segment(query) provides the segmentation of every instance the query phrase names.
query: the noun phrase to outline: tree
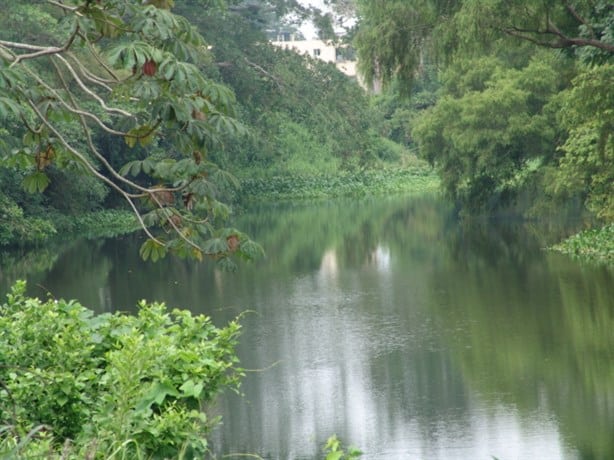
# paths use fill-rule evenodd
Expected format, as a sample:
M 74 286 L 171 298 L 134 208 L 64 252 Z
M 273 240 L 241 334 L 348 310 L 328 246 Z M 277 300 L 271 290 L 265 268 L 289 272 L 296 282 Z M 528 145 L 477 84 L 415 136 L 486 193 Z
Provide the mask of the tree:
M 468 207 L 476 209 L 529 185 L 546 194 L 583 195 L 589 208 L 605 219 L 612 219 L 611 197 L 614 193 L 611 160 L 612 105 L 609 70 L 614 58 L 614 5 L 607 1 L 565 0 L 425 0 L 417 2 L 358 0 L 360 21 L 356 42 L 363 72 L 368 79 L 380 78 L 386 83 L 399 82 L 402 93 L 409 94 L 411 82 L 425 63 L 437 62 L 444 69 L 443 78 L 448 78 L 440 99 L 414 126 L 420 152 L 439 169 L 447 193 Z M 558 83 L 545 88 L 517 75 L 537 68 L 537 63 L 527 64 L 539 50 L 543 60 L 554 66 L 543 74 L 534 73 L 535 82 L 540 83 L 555 69 L 559 74 Z M 494 58 L 499 61 L 500 70 L 493 74 L 484 65 Z M 474 78 L 487 84 L 466 88 L 459 83 Z M 567 89 L 576 72 L 578 76 L 571 89 Z M 554 95 L 563 90 L 562 94 L 557 105 Z M 560 111 L 557 119 L 551 115 L 556 108 Z M 584 81 L 582 75 L 592 77 Z
M 425 51 L 438 16 L 438 12 L 428 1 L 408 2 L 401 0 L 380 1 L 374 0 L 358 0 L 359 26 L 355 38 L 355 43 L 358 53 L 359 69 L 363 74 L 366 81 L 371 82 L 380 79 L 387 85 L 395 78 L 404 83 L 400 88 L 404 94 L 408 94 L 410 87 Z
M 206 42 L 186 19 L 171 12 L 172 0 L 73 0 L 65 1 L 47 0 L 7 6 L 8 21 L 26 21 L 32 12 L 45 18 L 50 27 L 38 40 L 27 41 L 4 35 L 0 41 L 0 117 L 24 135 L 22 145 L 2 155 L 4 165 L 27 172 L 22 185 L 32 192 L 44 190 L 49 184 L 49 171 L 52 166 L 79 171 L 94 177 L 123 197 L 135 214 L 148 239 L 141 248 L 141 256 L 155 260 L 168 252 L 200 259 L 209 256 L 231 265 L 231 256 L 253 257 L 260 249 L 239 231 L 221 226 L 230 209 L 221 201 L 224 188 L 236 185 L 236 181 L 210 160 L 211 153 L 220 148 L 223 137 L 240 135 L 244 130 L 234 117 L 235 100 L 231 90 L 204 77 L 200 67 L 210 59 Z M 133 161 L 109 160 L 110 152 L 103 151 L 97 141 L 99 137 L 119 139 L 138 154 Z M 202 2 L 203 6 L 210 7 L 212 2 Z
M 207 68 L 208 75 L 232 88 L 237 97 L 241 122 L 250 129 L 248 138 L 230 139 L 219 161 L 241 176 L 310 174 L 314 175 L 335 173 L 338 169 L 367 163 L 373 156 L 381 139 L 377 137 L 374 128 L 376 115 L 369 105 L 369 99 L 357 83 L 344 75 L 333 65 L 267 44 L 261 24 L 255 23 L 252 15 L 242 10 L 223 15 L 215 14 L 195 14 L 178 4 L 178 10 L 198 26 L 215 53 L 216 62 Z
M 507 34 L 545 47 L 559 49 L 589 47 L 599 51 L 605 56 L 614 53 L 614 6 L 609 1 L 563 0 L 542 0 L 537 2 L 517 1 L 513 2 L 499 1 L 482 1 L 466 2 L 471 10 L 472 3 L 478 8 L 477 12 L 481 13 L 482 20 L 486 19 L 492 21 L 491 27 Z
M 518 192 L 532 179 L 538 165 L 549 163 L 554 155 L 555 122 L 545 106 L 556 92 L 559 76 L 550 60 L 540 54 L 521 70 L 512 69 L 499 59 L 486 57 L 467 61 L 459 68 L 451 68 L 448 72 L 442 96 L 434 107 L 427 110 L 414 122 L 413 133 L 420 147 L 421 155 L 436 167 L 446 194 L 469 211 L 490 210 L 498 206 L 510 204 Z
M 568 136 L 560 148 L 563 154 L 551 185 L 554 190 L 566 193 L 579 192 L 585 197 L 587 207 L 599 217 L 608 221 L 614 221 L 614 95 L 612 89 L 614 85 L 614 64 L 610 64 L 586 69 L 575 78 L 572 86 L 558 96 L 560 122 L 567 130 Z

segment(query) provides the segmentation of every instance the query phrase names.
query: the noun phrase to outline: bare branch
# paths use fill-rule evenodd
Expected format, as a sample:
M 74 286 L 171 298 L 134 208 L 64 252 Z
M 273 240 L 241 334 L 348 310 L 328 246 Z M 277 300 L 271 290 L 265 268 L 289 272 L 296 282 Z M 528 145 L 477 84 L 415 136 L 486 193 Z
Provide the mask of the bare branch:
M 94 92 L 84 84 L 74 69 L 70 64 L 64 57 L 60 55 L 56 55 L 56 59 L 57 58 L 62 61 L 72 75 L 74 79 L 77 83 L 81 89 L 93 98 L 96 99 L 103 109 L 109 113 L 113 113 L 121 115 L 130 118 L 135 117 L 130 113 L 121 109 L 107 106 L 103 99 Z
M 139 196 L 127 192 L 122 189 L 110 179 L 100 173 L 86 157 L 68 143 L 60 132 L 48 120 L 36 105 L 36 103 L 28 98 L 28 102 L 42 122 L 60 141 L 63 146 L 80 161 L 81 161 L 84 166 L 97 177 L 118 191 L 124 196 L 131 198 L 138 198 Z M 143 192 L 148 192 L 148 189 L 134 184 L 135 188 Z M 118 176 L 128 183 L 126 184 L 132 186 L 131 182 L 121 176 Z
M 247 59 L 247 57 L 244 57 L 244 59 L 248 65 L 249 65 L 257 70 L 266 76 L 271 79 L 276 83 L 278 87 L 282 88 L 283 86 L 283 82 L 277 77 L 271 74 L 259 65 Z
M 53 47 L 46 47 L 24 43 L 8 41 L 4 40 L 0 40 L 0 45 L 13 49 L 18 49 L 30 51 L 40 51 L 52 49 L 53 50 L 61 50 L 61 48 Z
M 104 79 L 93 73 L 86 68 L 73 53 L 67 52 L 66 56 L 71 58 L 72 62 L 79 70 L 81 74 L 86 80 L 103 88 L 109 92 L 113 91 L 112 87 L 108 85 L 117 82 L 113 80 Z
M 614 54 L 614 44 L 610 44 L 596 39 L 577 37 L 569 37 L 565 35 L 551 23 L 546 30 L 542 31 L 516 28 L 515 27 L 504 29 L 506 34 L 528 41 L 541 46 L 557 49 L 569 48 L 575 46 L 581 47 L 588 46 L 597 48 Z M 554 35 L 559 38 L 553 40 L 549 40 L 545 37 Z
M 589 22 L 581 16 L 573 6 L 569 3 L 570 2 L 566 0 L 562 3 L 564 3 L 566 8 L 573 17 L 579 22 L 587 27 L 587 28 L 590 32 L 592 37 L 595 38 L 596 36 L 594 30 Z
M 12 48 L 29 50 L 33 52 L 30 53 L 16 55 L 10 66 L 14 66 L 25 60 L 37 58 L 48 55 L 57 55 L 64 52 L 69 49 L 79 32 L 79 28 L 75 26 L 75 30 L 71 34 L 66 43 L 61 47 L 41 47 L 22 43 L 5 41 L 0 41 L 0 44 Z
M 89 49 L 91 54 L 101 67 L 103 67 L 112 78 L 113 82 L 117 82 L 122 81 L 109 66 L 100 57 L 98 53 L 95 49 L 88 37 L 79 32 L 79 37 L 87 43 Z
M 54 96 L 61 105 L 72 113 L 77 115 L 81 115 L 91 119 L 99 125 L 104 130 L 110 134 L 121 136 L 125 136 L 126 133 L 112 129 L 103 122 L 97 116 L 90 112 L 80 110 L 66 103 L 59 93 L 44 81 L 35 73 L 26 67 L 25 69 L 37 82 Z
M 53 0 L 47 0 L 48 3 L 52 5 L 56 6 L 66 11 L 73 12 L 77 11 L 79 7 L 77 6 L 69 6 L 57 1 Z

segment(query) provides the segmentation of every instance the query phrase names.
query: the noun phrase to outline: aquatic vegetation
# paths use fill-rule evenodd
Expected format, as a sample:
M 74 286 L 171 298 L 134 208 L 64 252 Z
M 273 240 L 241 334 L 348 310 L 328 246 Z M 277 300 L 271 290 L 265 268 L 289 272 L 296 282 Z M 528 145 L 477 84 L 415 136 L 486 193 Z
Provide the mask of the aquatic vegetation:
M 550 249 L 579 258 L 610 263 L 614 263 L 614 224 L 610 224 L 599 228 L 595 228 L 581 232 L 570 237 L 560 243 L 553 246 Z

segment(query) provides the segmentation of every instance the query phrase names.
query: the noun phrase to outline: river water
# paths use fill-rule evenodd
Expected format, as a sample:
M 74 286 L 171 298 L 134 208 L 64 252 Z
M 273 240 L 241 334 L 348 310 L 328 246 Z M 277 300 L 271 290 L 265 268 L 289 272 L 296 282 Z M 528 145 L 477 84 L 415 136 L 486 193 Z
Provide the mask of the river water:
M 138 237 L 95 242 L 81 241 L 48 253 L 3 254 L 0 288 L 4 292 L 15 277 L 27 277 L 32 295 L 75 298 L 98 311 L 132 310 L 139 299 L 159 300 L 211 316 L 218 325 L 242 313 L 243 334 L 238 351 L 247 374 L 242 386 L 243 395 L 225 394 L 213 410 L 224 417 L 210 437 L 215 455 L 254 454 L 269 459 L 322 459 L 322 444 L 333 434 L 364 451 L 363 459 L 614 459 L 614 269 L 577 262 L 542 249 L 570 230 L 560 223 L 523 223 L 506 220 L 461 223 L 438 197 L 421 196 L 259 206 L 242 216 L 236 224 L 265 246 L 266 258 L 241 267 L 237 273 L 222 273 L 211 265 L 168 259 L 152 264 L 138 258 Z

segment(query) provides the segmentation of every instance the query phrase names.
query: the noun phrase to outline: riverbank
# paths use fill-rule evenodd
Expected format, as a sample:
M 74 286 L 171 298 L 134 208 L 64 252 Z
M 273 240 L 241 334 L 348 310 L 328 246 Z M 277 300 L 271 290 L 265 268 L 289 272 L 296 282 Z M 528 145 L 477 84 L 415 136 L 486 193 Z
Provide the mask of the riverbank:
M 241 208 L 257 202 L 321 199 L 355 196 L 381 196 L 395 194 L 424 193 L 436 192 L 439 188 L 439 179 L 430 167 L 424 164 L 413 164 L 409 166 L 390 167 L 378 169 L 365 169 L 354 172 L 343 172 L 327 175 L 282 175 L 266 176 L 262 173 L 255 176 L 246 173 L 238 174 L 241 186 L 232 200 Z M 38 218 L 24 218 L 22 214 L 14 215 L 15 219 L 0 223 L 0 245 L 7 247 L 14 246 L 31 246 L 40 247 L 59 240 L 86 238 L 107 238 L 132 233 L 140 229 L 133 213 L 129 210 L 107 209 L 76 216 L 55 214 Z M 553 245 L 549 249 L 583 261 L 614 264 L 614 223 L 602 227 L 583 231 Z M 10 206 L 5 208 L 5 213 L 12 215 Z
M 58 213 L 52 213 L 39 217 L 27 217 L 21 212 L 14 215 L 10 213 L 12 208 L 4 213 L 13 218 L 0 223 L 0 246 L 11 247 L 37 247 L 48 244 L 54 241 L 78 238 L 108 238 L 130 233 L 139 229 L 138 223 L 133 213 L 127 210 L 113 209 L 106 209 L 87 213 L 80 215 L 66 215 Z

